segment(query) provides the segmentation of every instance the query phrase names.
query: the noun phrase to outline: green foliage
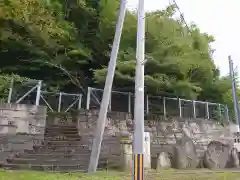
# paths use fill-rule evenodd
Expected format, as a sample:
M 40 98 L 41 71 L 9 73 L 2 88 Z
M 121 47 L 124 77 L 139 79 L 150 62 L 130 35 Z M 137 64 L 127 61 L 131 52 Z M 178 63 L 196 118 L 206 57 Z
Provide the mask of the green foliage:
M 55 4 L 50 6 L 51 1 L 48 2 L 35 0 L 21 0 L 17 1 L 13 0 L 6 0 L 0 8 L 0 22 L 1 26 L 0 33 L 0 41 L 1 71 L 8 74 L 11 73 L 20 74 L 18 75 L 38 79 L 42 79 L 52 86 L 62 86 L 69 83 L 68 77 L 63 72 L 46 62 L 50 62 L 56 65 L 61 64 L 65 66 L 75 73 L 81 74 L 83 72 L 75 68 L 77 66 L 78 68 L 84 66 L 86 61 L 91 57 L 91 50 L 84 46 L 78 39 L 78 35 L 76 29 L 72 23 L 65 20 L 65 16 L 63 12 L 59 12 L 55 11 L 57 1 L 54 1 Z M 60 5 L 59 8 L 64 6 Z
M 197 99 L 202 93 L 204 84 L 208 82 L 212 82 L 214 77 L 214 72 L 216 69 L 210 54 L 211 49 L 209 44 L 213 39 L 212 37 L 205 34 L 200 33 L 200 30 L 194 25 L 191 26 L 191 36 L 183 34 L 186 29 L 185 25 L 179 21 L 173 18 L 175 7 L 171 6 L 166 9 L 166 10 L 148 13 L 146 16 L 146 58 L 148 59 L 145 71 L 145 82 L 147 90 L 149 93 L 157 95 L 171 95 L 186 98 Z M 122 36 L 121 47 L 117 64 L 115 83 L 114 86 L 117 88 L 122 87 L 133 90 L 135 71 L 135 58 L 137 22 L 136 14 L 128 12 L 127 14 Z M 106 66 L 95 70 L 94 77 L 96 83 L 103 85 L 107 71 Z
M 20 83 L 25 81 L 30 79 L 28 78 L 22 77 L 18 75 L 12 74 L 11 75 L 7 74 L 0 74 L 0 100 L 6 101 L 7 96 L 8 98 L 9 89 L 11 85 L 13 78 L 15 82 L 20 82 Z
M 24 77 L 43 80 L 49 89 L 56 89 L 69 92 L 82 91 L 82 87 L 91 86 L 103 87 L 105 81 L 111 48 L 115 31 L 120 1 L 116 0 L 100 0 L 96 1 L 86 0 L 74 0 L 70 1 L 54 0 L 4 0 L 0 7 L 0 73 L 0 87 L 1 97 L 6 97 L 12 72 L 18 80 Z M 163 10 L 146 13 L 146 56 L 145 79 L 146 91 L 153 95 L 175 96 L 184 98 L 195 99 L 225 103 L 232 107 L 231 85 L 229 77 L 219 77 L 219 72 L 214 63 L 212 57 L 213 50 L 209 44 L 215 41 L 213 36 L 201 32 L 195 24 L 185 25 L 181 20 L 174 18 L 176 10 L 175 6 L 170 6 Z M 127 11 L 124 24 L 113 87 L 119 90 L 134 91 L 137 20 L 136 12 Z

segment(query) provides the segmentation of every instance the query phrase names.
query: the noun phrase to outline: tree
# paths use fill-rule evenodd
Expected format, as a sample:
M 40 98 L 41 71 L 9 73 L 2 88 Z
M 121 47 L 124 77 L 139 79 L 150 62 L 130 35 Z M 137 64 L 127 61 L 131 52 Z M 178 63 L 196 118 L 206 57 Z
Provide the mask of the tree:
M 78 93 L 88 86 L 96 86 L 102 88 L 104 84 L 113 41 L 120 0 L 113 0 L 74 0 L 70 1 L 54 0 L 3 0 L 0 9 L 0 68 L 1 96 L 6 98 L 9 80 L 13 74 L 20 80 L 26 78 L 43 80 L 48 89 L 52 89 Z M 153 95 L 172 96 L 191 99 L 196 99 L 228 104 L 232 108 L 231 85 L 229 77 L 220 77 L 219 72 L 213 61 L 212 55 L 214 51 L 210 45 L 215 38 L 203 32 L 194 24 L 187 25 L 180 19 L 175 18 L 176 6 L 168 6 L 164 10 L 146 13 L 146 56 L 147 62 L 145 68 L 145 83 L 147 93 Z M 113 87 L 122 91 L 134 91 L 136 44 L 137 20 L 136 12 L 127 11 L 124 25 Z
M 1 27 L 0 38 L 1 42 L 0 46 L 1 50 L 0 53 L 1 59 L 1 69 L 3 73 L 15 73 L 20 75 L 37 79 L 43 79 L 51 85 L 66 85 L 68 80 L 62 72 L 46 63 L 44 62 L 51 62 L 55 64 L 61 64 L 67 67 L 74 74 L 77 72 L 81 74 L 80 68 L 76 70 L 74 67 L 83 66 L 87 59 L 91 58 L 91 52 L 83 44 L 78 42 L 77 37 L 76 29 L 70 22 L 66 21 L 63 13 L 57 13 L 43 2 L 35 0 L 21 0 L 17 1 L 11 0 L 6 0 L 0 8 L 0 19 Z
M 157 95 L 168 95 L 194 99 L 198 97 L 202 91 L 203 86 L 207 81 L 212 82 L 216 68 L 210 55 L 210 48 L 209 43 L 213 41 L 212 37 L 205 34 L 200 33 L 200 30 L 193 24 L 190 29 L 191 36 L 183 33 L 186 29 L 185 25 L 179 21 L 173 18 L 175 7 L 171 6 L 166 9 L 166 10 L 148 13 L 146 16 L 146 57 L 148 60 L 146 65 L 145 82 L 148 92 Z M 124 87 L 129 90 L 133 90 L 134 85 L 135 53 L 136 46 L 135 43 L 136 40 L 137 22 L 136 14 L 128 12 L 124 26 L 120 52 L 117 65 L 117 69 L 114 86 L 117 87 Z M 104 66 L 103 68 L 95 70 L 95 76 L 96 83 L 103 84 L 107 70 Z

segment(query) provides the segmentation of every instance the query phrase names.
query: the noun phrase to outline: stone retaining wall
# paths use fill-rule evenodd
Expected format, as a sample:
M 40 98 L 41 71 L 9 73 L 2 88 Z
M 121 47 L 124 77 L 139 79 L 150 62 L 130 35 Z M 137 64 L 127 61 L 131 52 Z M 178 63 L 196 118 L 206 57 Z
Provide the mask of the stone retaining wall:
M 203 119 L 182 119 L 178 117 L 174 117 L 165 119 L 164 117 L 151 115 L 147 117 L 145 121 L 145 131 L 150 132 L 151 148 L 151 156 L 154 157 L 159 153 L 164 152 L 172 153 L 172 146 L 180 139 L 184 136 L 188 136 L 192 139 L 196 146 L 198 154 L 201 157 L 206 149 L 209 142 L 213 140 L 222 141 L 233 141 L 232 135 L 231 124 L 227 123 L 223 126 L 214 121 L 211 121 Z M 107 160 L 111 167 L 121 167 L 122 164 L 127 162 L 122 162 L 124 150 L 123 147 L 125 147 L 120 141 L 125 138 L 131 141 L 133 129 L 133 122 L 132 117 L 129 113 L 112 112 L 108 113 L 102 145 L 100 159 L 107 159 Z M 77 126 L 79 134 L 82 138 L 81 143 L 88 146 L 90 150 L 91 150 L 94 133 L 98 116 L 98 111 L 83 111 L 76 115 L 63 114 L 58 116 L 54 115 L 49 115 L 47 124 L 50 125 L 54 124 L 71 125 Z
M 192 139 L 196 146 L 199 156 L 202 156 L 207 147 L 208 143 L 213 140 L 233 142 L 233 138 L 231 129 L 231 125 L 227 123 L 223 125 L 218 124 L 217 122 L 203 119 L 183 119 L 178 117 L 174 117 L 165 119 L 161 116 L 149 116 L 145 122 L 145 131 L 150 132 L 151 136 L 151 156 L 153 157 L 162 152 L 172 152 L 172 146 L 180 139 L 184 136 L 188 136 Z M 133 130 L 133 121 L 128 113 L 112 112 L 108 114 L 104 135 L 104 139 L 102 145 L 101 156 L 107 156 L 111 159 L 115 159 L 113 157 L 120 156 L 122 151 L 120 141 L 121 138 L 126 136 L 131 137 Z M 85 111 L 80 113 L 78 117 L 78 125 L 79 135 L 83 137 L 90 146 L 91 146 L 94 131 L 96 126 L 96 122 L 98 117 L 98 111 L 93 111 L 89 112 Z
M 184 136 L 190 137 L 193 141 L 196 146 L 199 156 L 202 156 L 208 145 L 210 141 L 214 140 L 219 141 L 225 141 L 233 143 L 233 131 L 232 133 L 229 124 L 221 125 L 216 122 L 208 120 L 202 119 L 188 119 L 174 118 L 170 118 L 166 121 L 160 121 L 155 118 L 151 118 L 154 120 L 150 120 L 145 123 L 145 131 L 151 132 L 151 151 L 152 157 L 162 152 L 171 152 L 173 145 Z
M 28 105 L 22 104 L 0 104 L 0 143 L 1 147 L 0 152 L 0 162 L 4 161 L 9 155 L 26 150 L 31 150 L 35 144 L 35 146 L 40 145 L 44 139 L 44 133 L 46 122 L 47 109 L 43 106 Z
M 125 147 L 120 144 L 122 138 L 126 136 L 128 137 L 129 133 L 126 130 L 126 125 L 125 121 L 128 117 L 129 116 L 125 113 L 121 113 L 118 112 L 114 113 L 109 113 L 104 134 L 101 151 L 100 155 L 100 159 L 107 159 L 108 163 L 111 168 L 115 168 L 122 167 L 122 163 L 124 163 L 121 159 L 123 151 L 123 147 Z M 90 149 L 91 149 L 91 147 L 97 120 L 98 116 L 98 111 L 92 111 L 90 112 L 83 112 L 79 114 L 77 127 L 78 127 L 79 134 L 82 138 L 85 143 L 88 144 Z M 114 121 L 112 121 L 112 116 L 114 116 Z

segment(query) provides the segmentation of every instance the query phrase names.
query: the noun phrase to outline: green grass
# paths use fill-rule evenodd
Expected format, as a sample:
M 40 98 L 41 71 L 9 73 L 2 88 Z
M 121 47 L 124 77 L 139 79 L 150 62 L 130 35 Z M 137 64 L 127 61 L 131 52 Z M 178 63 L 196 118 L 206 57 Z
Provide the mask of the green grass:
M 80 173 L 49 173 L 30 171 L 6 171 L 2 170 L 1 172 L 0 170 L 0 180 L 131 180 L 131 175 L 130 173 L 108 172 L 101 172 L 91 175 Z M 178 171 L 167 170 L 169 171 L 162 171 L 158 172 L 161 174 L 156 174 L 152 172 L 145 173 L 146 175 L 145 180 L 240 180 L 240 173 L 232 173 L 228 172 L 222 173 L 196 174 L 192 174 L 192 172 L 190 171 L 184 171 L 188 174 L 183 174 L 173 173 Z

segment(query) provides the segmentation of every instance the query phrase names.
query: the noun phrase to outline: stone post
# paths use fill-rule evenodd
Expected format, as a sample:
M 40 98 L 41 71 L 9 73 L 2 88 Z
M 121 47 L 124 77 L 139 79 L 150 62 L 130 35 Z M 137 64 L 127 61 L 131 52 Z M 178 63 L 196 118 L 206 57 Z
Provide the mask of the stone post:
M 151 143 L 150 138 L 150 134 L 149 132 L 145 132 L 144 147 L 144 168 L 147 169 L 151 169 L 151 148 L 150 150 Z
M 132 167 L 132 141 L 130 137 L 124 137 L 126 138 L 121 138 L 120 145 L 121 143 L 121 154 L 120 158 L 121 164 L 120 162 L 121 166 L 120 169 L 124 171 L 131 171 Z

